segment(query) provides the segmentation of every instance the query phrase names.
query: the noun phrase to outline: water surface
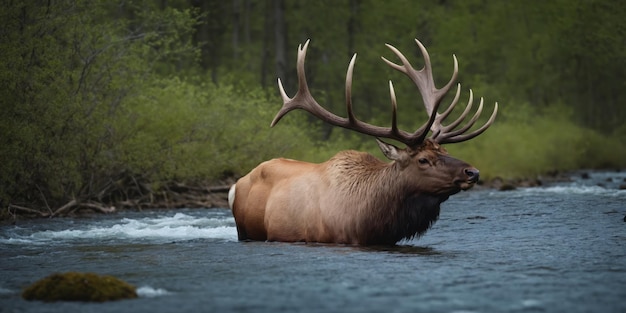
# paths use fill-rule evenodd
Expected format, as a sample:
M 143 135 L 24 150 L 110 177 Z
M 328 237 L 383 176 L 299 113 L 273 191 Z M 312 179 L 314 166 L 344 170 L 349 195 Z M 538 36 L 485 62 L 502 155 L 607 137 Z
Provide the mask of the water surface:
M 626 173 L 602 172 L 584 180 L 575 175 L 572 182 L 512 191 L 476 190 L 455 195 L 443 204 L 440 219 L 422 238 L 400 243 L 395 247 L 360 247 L 329 245 L 252 242 L 238 242 L 232 214 L 226 209 L 193 209 L 126 212 L 88 217 L 20 221 L 14 226 L 1 226 L 0 234 L 0 312 L 380 312 L 626 312 L 626 191 L 617 189 L 626 177 Z M 21 299 L 19 295 L 23 287 L 53 272 L 82 271 L 114 275 L 138 287 L 139 299 L 105 303 L 29 302 Z

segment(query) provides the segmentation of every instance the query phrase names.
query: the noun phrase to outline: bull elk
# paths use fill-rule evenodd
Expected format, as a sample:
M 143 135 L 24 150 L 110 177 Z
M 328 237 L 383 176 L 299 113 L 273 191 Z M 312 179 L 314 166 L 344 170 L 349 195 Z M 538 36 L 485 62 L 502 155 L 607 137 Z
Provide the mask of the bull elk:
M 229 203 L 235 219 L 239 240 L 258 240 L 296 242 L 312 242 L 366 245 L 392 245 L 403 239 L 409 239 L 424 234 L 439 217 L 440 205 L 452 195 L 472 187 L 479 180 L 479 171 L 467 163 L 449 156 L 441 144 L 461 142 L 474 138 L 486 130 L 494 122 L 498 107 L 496 103 L 489 119 L 482 127 L 468 132 L 480 116 L 483 106 L 482 98 L 474 115 L 466 124 L 459 128 L 471 110 L 473 99 L 471 90 L 466 108 L 456 120 L 447 125 L 441 124 L 449 115 L 459 100 L 460 84 L 451 103 L 443 113 L 437 113 L 442 99 L 453 85 L 458 73 L 458 62 L 453 54 L 454 68 L 451 80 L 441 89 L 436 88 L 432 72 L 430 58 L 423 44 L 415 39 L 424 59 L 424 67 L 416 71 L 402 53 L 391 45 L 385 45 L 401 60 L 401 65 L 382 58 L 389 66 L 407 75 L 419 90 L 429 117 L 428 121 L 411 134 L 397 127 L 396 114 L 397 107 L 394 86 L 389 82 L 392 110 L 391 127 L 380 127 L 358 120 L 352 112 L 351 87 L 356 54 L 352 58 L 348 67 L 345 87 L 347 118 L 339 117 L 320 106 L 310 93 L 305 75 L 304 63 L 309 41 L 298 47 L 297 63 L 298 91 L 293 98 L 288 97 L 279 78 L 278 85 L 284 103 L 272 122 L 272 127 L 286 114 L 295 109 L 301 109 L 330 124 L 375 137 L 382 152 L 391 162 L 384 162 L 367 153 L 348 150 L 340 152 L 326 162 L 316 164 L 281 158 L 264 162 L 236 182 L 229 191 Z M 392 139 L 407 145 L 403 150 L 378 138 Z

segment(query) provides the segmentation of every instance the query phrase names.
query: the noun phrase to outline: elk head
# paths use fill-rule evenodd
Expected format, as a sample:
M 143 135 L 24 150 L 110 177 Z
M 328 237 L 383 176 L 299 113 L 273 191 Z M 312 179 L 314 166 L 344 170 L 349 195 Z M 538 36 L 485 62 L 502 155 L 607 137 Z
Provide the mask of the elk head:
M 483 108 L 483 99 L 481 98 L 478 108 L 471 118 L 462 126 L 472 109 L 473 103 L 473 94 L 470 89 L 467 106 L 458 118 L 446 125 L 442 123 L 450 114 L 458 102 L 460 95 L 460 84 L 457 84 L 456 94 L 450 105 L 441 113 L 437 112 L 444 97 L 453 85 L 458 73 L 458 61 L 453 54 L 454 68 L 452 76 L 448 83 L 440 89 L 435 87 L 429 54 L 421 42 L 416 39 L 415 41 L 424 58 L 424 68 L 416 70 L 399 50 L 389 44 L 385 45 L 400 59 L 400 65 L 381 57 L 389 66 L 407 75 L 419 90 L 429 118 L 422 126 L 412 133 L 399 129 L 397 125 L 397 104 L 393 84 L 389 80 L 389 86 L 392 108 L 391 127 L 382 127 L 369 124 L 357 119 L 353 113 L 351 95 L 353 71 L 356 59 L 356 54 L 352 57 L 347 70 L 345 89 L 347 113 L 347 117 L 340 117 L 324 109 L 312 96 L 308 87 L 304 69 L 304 63 L 309 41 L 298 47 L 297 72 L 299 87 L 295 96 L 291 99 L 285 92 L 280 79 L 277 80 L 283 101 L 283 105 L 271 123 L 272 128 L 285 114 L 295 109 L 301 109 L 330 124 L 375 137 L 381 150 L 386 157 L 393 161 L 399 173 L 396 179 L 415 190 L 407 190 L 408 193 L 433 195 L 445 199 L 451 194 L 471 188 L 479 179 L 479 170 L 464 162 L 449 156 L 441 144 L 461 142 L 474 138 L 484 132 L 493 122 L 497 114 L 498 106 L 496 102 L 493 112 L 487 122 L 478 128 L 468 133 L 480 116 Z M 401 149 L 378 138 L 392 139 L 407 145 Z

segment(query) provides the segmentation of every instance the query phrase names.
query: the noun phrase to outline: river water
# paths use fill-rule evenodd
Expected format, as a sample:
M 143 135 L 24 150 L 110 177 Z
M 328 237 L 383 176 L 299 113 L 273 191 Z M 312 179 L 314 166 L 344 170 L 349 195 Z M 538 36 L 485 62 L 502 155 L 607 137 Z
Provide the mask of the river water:
M 360 247 L 329 245 L 252 242 L 238 242 L 232 214 L 226 209 L 193 209 L 128 212 L 87 217 L 20 221 L 14 226 L 0 226 L 0 312 L 364 312 L 626 312 L 626 190 L 619 190 L 618 186 L 625 183 L 626 172 L 596 172 L 587 180 L 574 173 L 572 182 L 504 192 L 486 189 L 459 193 L 443 204 L 440 219 L 423 237 L 391 247 Z M 114 275 L 138 287 L 139 299 L 102 303 L 58 302 L 54 303 L 31 302 L 20 299 L 21 288 L 55 272 L 78 271 Z

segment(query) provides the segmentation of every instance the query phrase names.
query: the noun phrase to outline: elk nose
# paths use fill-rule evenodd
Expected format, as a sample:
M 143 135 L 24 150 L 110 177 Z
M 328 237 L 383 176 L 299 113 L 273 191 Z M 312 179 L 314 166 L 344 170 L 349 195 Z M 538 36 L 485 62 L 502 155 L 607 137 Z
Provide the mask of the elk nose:
M 464 171 L 468 178 L 468 181 L 474 183 L 478 181 L 479 179 L 479 170 L 475 168 L 466 168 Z

